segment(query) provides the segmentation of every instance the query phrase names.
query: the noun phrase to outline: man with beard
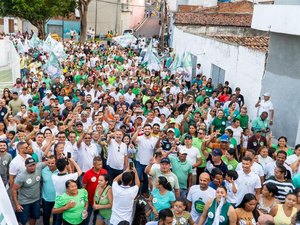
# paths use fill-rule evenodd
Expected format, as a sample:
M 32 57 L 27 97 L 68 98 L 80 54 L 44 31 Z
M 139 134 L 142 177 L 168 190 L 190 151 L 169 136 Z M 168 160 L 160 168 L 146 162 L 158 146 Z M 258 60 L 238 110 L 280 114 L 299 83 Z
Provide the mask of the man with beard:
M 140 181 L 143 180 L 143 184 L 141 189 L 141 193 L 143 194 L 147 194 L 148 190 L 148 177 L 146 173 L 144 171 L 150 160 L 153 156 L 156 144 L 158 140 L 158 139 L 152 136 L 151 137 L 152 129 L 152 128 L 150 124 L 145 124 L 143 128 L 144 134 L 145 135 L 139 136 L 137 135 L 142 132 L 142 127 L 138 127 L 137 131 L 135 133 L 132 138 L 132 141 L 138 144 L 138 149 L 136 157 L 136 167 Z
M 122 131 L 119 130 L 107 136 L 108 149 L 107 164 L 108 172 L 110 176 L 110 182 L 112 185 L 112 181 L 119 175 L 123 173 L 123 169 L 128 167 L 128 166 L 127 145 L 123 142 L 122 143 L 123 135 Z
M 3 182 L 5 186 L 8 182 L 8 172 L 10 163 L 12 160 L 12 156 L 7 152 L 8 146 L 7 148 L 7 143 L 4 141 L 0 141 L 0 175 L 3 181 Z

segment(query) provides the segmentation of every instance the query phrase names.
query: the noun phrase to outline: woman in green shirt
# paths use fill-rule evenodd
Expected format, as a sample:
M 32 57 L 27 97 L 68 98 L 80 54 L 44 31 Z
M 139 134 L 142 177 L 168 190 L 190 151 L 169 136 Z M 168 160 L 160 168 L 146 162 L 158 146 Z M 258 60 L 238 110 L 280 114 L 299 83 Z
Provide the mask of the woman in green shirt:
M 66 187 L 66 193 L 60 196 L 57 196 L 56 198 L 54 207 L 52 211 L 53 214 L 62 214 L 63 221 L 63 225 L 85 225 L 85 219 L 88 215 L 87 211 L 88 205 L 88 194 L 86 190 L 84 189 L 78 189 L 78 187 L 76 181 L 72 180 L 68 180 L 65 185 Z
M 282 136 L 278 138 L 278 142 L 277 146 L 276 144 L 273 144 L 272 147 L 276 149 L 276 153 L 277 152 L 281 150 L 285 151 L 287 154 L 287 156 L 289 156 L 295 153 L 294 152 L 291 148 L 290 149 L 287 145 L 287 138 L 284 136 Z
M 226 187 L 221 186 L 217 188 L 216 193 L 216 198 L 212 200 L 208 200 L 205 205 L 204 209 L 199 221 L 198 225 L 204 225 L 202 224 L 209 225 L 215 224 L 224 225 L 236 225 L 237 223 L 237 216 L 234 209 L 232 205 L 226 201 L 227 191 Z
M 97 218 L 96 225 L 105 225 L 103 224 L 109 225 L 110 223 L 109 221 L 111 216 L 112 210 L 112 191 L 111 187 L 108 183 L 109 179 L 108 175 L 99 175 L 98 185 L 95 192 L 94 200 L 94 204 L 93 206 L 94 210 L 99 210 L 99 215 L 98 213 Z

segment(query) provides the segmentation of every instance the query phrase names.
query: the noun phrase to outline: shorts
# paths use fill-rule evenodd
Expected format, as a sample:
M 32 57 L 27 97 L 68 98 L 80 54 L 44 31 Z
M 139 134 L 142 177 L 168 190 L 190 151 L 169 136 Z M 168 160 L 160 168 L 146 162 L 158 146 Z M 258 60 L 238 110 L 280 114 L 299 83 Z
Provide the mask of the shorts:
M 105 219 L 102 215 L 101 217 L 100 213 L 97 214 L 97 219 L 104 222 L 105 224 L 109 225 L 110 223 L 110 219 Z
M 23 207 L 23 211 L 21 212 L 16 212 L 16 216 L 19 223 L 23 225 L 27 225 L 26 224 L 29 220 L 30 219 L 35 219 L 35 220 L 39 219 L 40 215 L 40 200 L 37 201 L 29 204 L 24 205 L 20 205 Z

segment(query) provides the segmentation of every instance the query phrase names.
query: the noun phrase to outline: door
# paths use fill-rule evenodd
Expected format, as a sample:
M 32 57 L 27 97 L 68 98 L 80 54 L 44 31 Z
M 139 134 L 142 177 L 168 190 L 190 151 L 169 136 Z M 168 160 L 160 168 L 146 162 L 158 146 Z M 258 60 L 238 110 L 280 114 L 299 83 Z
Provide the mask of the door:
M 14 19 L 9 19 L 8 24 L 9 22 L 9 33 L 14 33 Z
M 217 86 L 219 83 L 224 84 L 225 78 L 225 70 L 213 64 L 212 65 L 211 70 L 211 74 L 212 80 L 214 87 L 218 87 Z
M 192 54 L 191 54 L 192 68 L 192 74 L 194 78 L 196 76 L 196 72 L 197 60 L 197 56 L 196 56 Z

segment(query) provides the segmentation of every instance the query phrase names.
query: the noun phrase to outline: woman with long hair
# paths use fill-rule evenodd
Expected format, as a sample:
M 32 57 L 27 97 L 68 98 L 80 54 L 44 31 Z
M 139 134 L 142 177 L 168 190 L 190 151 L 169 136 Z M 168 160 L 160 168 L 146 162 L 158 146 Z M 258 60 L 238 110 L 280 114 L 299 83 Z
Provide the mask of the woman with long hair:
M 237 216 L 237 224 L 242 225 L 252 225 L 257 223 L 259 215 L 260 215 L 259 211 L 257 209 L 257 200 L 254 194 L 249 193 L 245 195 L 242 201 L 239 206 L 235 209 Z
M 271 183 L 275 185 L 278 189 L 278 194 L 274 196 L 281 202 L 279 203 L 283 203 L 285 202 L 285 198 L 288 193 L 294 191 L 294 189 L 295 189 L 291 180 L 291 176 L 289 172 L 286 168 L 282 163 L 277 163 L 275 168 L 274 171 L 274 176 L 272 176 L 263 184 Z
M 293 217 L 297 212 L 298 211 L 296 207 L 297 201 L 297 195 L 293 192 L 291 192 L 286 195 L 285 203 L 283 204 L 277 204 L 277 206 L 275 208 L 275 214 L 274 219 L 275 225 L 290 225 Z
M 216 190 L 216 197 L 213 199 L 209 200 L 206 202 L 198 224 L 199 225 L 204 225 L 202 224 L 211 225 L 215 224 L 222 225 L 236 225 L 237 221 L 237 216 L 233 206 L 229 203 L 226 200 L 227 194 L 227 190 L 224 186 L 219 186 Z
M 265 184 L 264 184 L 262 189 L 262 193 L 259 197 L 257 208 L 260 212 L 264 214 L 268 214 L 274 217 L 275 215 L 275 207 L 279 202 L 275 197 L 278 193 L 278 189 L 275 184 L 269 183 Z
M 93 209 L 95 210 L 99 210 L 99 214 L 98 212 L 97 217 L 96 225 L 109 225 L 110 223 L 109 221 L 111 216 L 112 210 L 112 200 L 113 196 L 112 195 L 112 191 L 111 187 L 108 183 L 109 179 L 108 175 L 100 175 L 98 181 L 98 185 L 95 192 L 94 199 Z
M 156 181 L 155 186 L 149 198 L 149 204 L 152 210 L 151 217 L 154 218 L 158 218 L 158 214 L 160 210 L 167 208 L 171 208 L 172 204 L 176 201 L 175 196 L 172 190 L 171 184 L 168 182 L 167 178 L 163 176 L 159 176 Z

